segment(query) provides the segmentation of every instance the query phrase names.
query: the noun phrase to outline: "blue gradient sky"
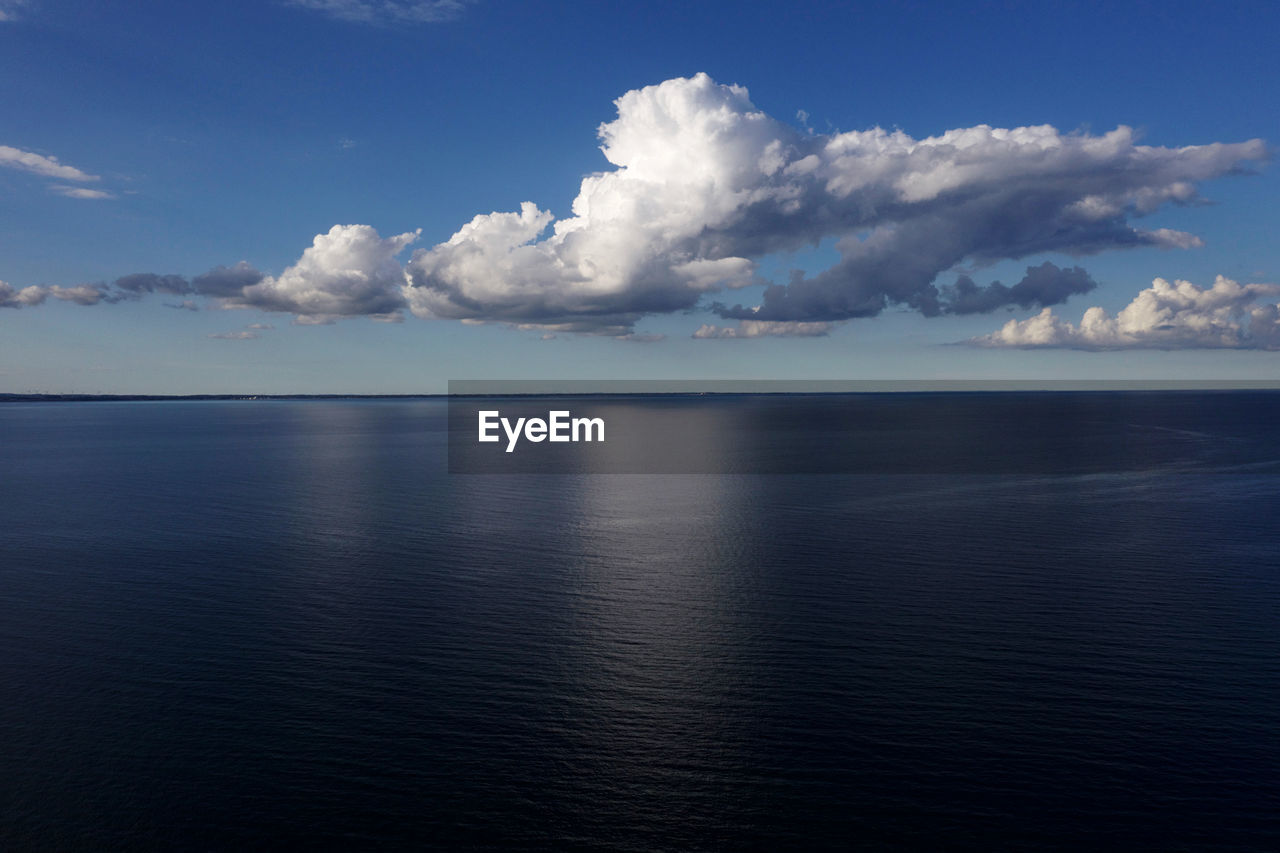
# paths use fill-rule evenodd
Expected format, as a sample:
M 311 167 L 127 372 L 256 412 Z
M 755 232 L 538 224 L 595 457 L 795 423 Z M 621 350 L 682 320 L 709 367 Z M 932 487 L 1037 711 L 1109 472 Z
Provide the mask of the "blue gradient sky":
M 922 138 L 961 127 L 1039 125 L 1102 134 L 1123 123 L 1139 130 L 1143 144 L 1169 147 L 1280 138 L 1280 7 L 1273 3 L 804 3 L 787 6 L 745 3 L 547 4 L 476 0 L 446 20 L 358 22 L 331 13 L 358 10 L 359 0 L 333 0 L 328 10 L 265 0 L 203 3 L 0 2 L 0 146 L 32 152 L 101 178 L 85 185 L 111 198 L 71 198 L 55 190 L 66 183 L 22 168 L 0 168 L 0 278 L 14 288 L 105 282 L 139 271 L 191 276 L 242 260 L 277 276 L 333 224 L 368 223 L 384 236 L 422 229 L 416 249 L 440 244 L 476 214 L 516 210 L 526 200 L 564 219 L 584 175 L 611 168 L 600 152 L 596 128 L 617 116 L 613 101 L 630 90 L 701 72 L 748 89 L 753 105 L 779 121 L 821 133 L 884 127 Z M 530 330 L 411 317 L 396 325 L 353 316 L 328 325 L 294 325 L 291 313 L 257 310 L 174 310 L 181 298 L 153 293 L 141 299 L 85 306 L 50 298 L 44 304 L 0 311 L 0 391 L 137 393 L 438 392 L 449 378 L 1230 378 L 1275 378 L 1280 354 L 1260 348 L 982 348 L 951 345 L 1035 315 L 1038 308 L 936 318 L 898 309 L 837 324 L 826 336 L 695 341 L 699 325 L 724 321 L 699 308 L 645 316 L 635 327 L 653 342 Z M 1084 265 L 1099 287 L 1053 308 L 1072 323 L 1091 305 L 1117 312 L 1158 276 L 1209 286 L 1219 274 L 1241 282 L 1280 283 L 1276 169 L 1262 162 L 1253 175 L 1215 178 L 1198 186 L 1210 204 L 1160 208 L 1141 225 L 1192 232 L 1206 245 L 1188 250 L 1138 248 L 1081 257 L 1049 253 L 984 267 L 974 279 L 1015 283 L 1030 264 Z M 835 255 L 828 243 L 817 249 L 759 258 L 761 275 L 782 281 L 791 267 L 818 271 Z M 246 330 L 250 324 L 271 325 L 249 340 L 209 337 Z M 727 296 L 730 303 L 760 296 L 757 288 Z

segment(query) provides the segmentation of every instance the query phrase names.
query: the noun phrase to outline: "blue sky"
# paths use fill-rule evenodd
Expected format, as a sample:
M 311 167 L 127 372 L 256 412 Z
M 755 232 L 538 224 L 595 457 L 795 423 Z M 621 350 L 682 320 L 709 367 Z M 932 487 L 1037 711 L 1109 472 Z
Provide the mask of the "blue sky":
M 845 3 L 440 3 L 322 0 L 199 3 L 0 0 L 0 306 L 0 391 L 139 393 L 437 392 L 449 378 L 1271 378 L 1277 375 L 1278 181 L 1269 150 L 1280 138 L 1280 57 L 1273 47 L 1280 14 L 1275 4 Z M 571 209 L 586 176 L 602 173 L 588 215 Z M 241 279 L 197 277 L 244 262 Z M 973 128 L 1051 127 L 1010 137 Z M 137 273 L 181 276 L 166 286 Z

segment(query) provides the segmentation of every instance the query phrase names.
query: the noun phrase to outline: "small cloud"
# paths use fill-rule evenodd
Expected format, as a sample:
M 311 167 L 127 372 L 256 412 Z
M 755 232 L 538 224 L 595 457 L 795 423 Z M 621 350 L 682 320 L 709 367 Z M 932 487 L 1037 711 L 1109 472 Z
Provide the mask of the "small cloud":
M 555 340 L 558 336 L 552 333 L 547 333 L 542 335 L 541 335 L 540 339 L 544 341 Z
M 191 300 L 185 300 L 180 303 L 163 303 L 164 307 L 166 307 L 180 310 L 197 311 L 201 310 L 201 306 Z
M 325 318 L 323 324 L 332 323 L 336 317 L 395 313 L 405 305 L 403 269 L 394 258 L 420 235 L 417 230 L 382 239 L 375 229 L 366 225 L 334 225 L 327 234 L 318 234 L 296 263 L 276 277 L 264 276 L 247 266 L 222 271 L 217 277 L 220 283 L 260 276 L 256 283 L 242 287 L 229 304 L 233 307 L 247 307 L 298 314 L 298 324 L 315 325 L 316 321 L 302 318 Z
M 113 295 L 107 289 L 105 284 L 83 284 L 70 287 L 63 287 L 55 285 L 49 288 L 50 295 L 59 300 L 72 302 L 84 306 L 95 305 L 103 302 L 114 303 L 126 298 L 122 295 Z
M 347 137 L 341 137 L 338 142 L 339 148 L 343 150 L 348 150 L 353 148 L 357 145 L 356 141 Z
M 725 339 L 775 337 L 820 337 L 828 335 L 834 324 L 830 322 L 766 321 L 741 320 L 737 327 L 722 327 L 710 324 L 704 324 L 691 335 L 696 339 Z
M 80 187 L 75 187 L 64 185 L 54 185 L 50 187 L 51 191 L 70 198 L 94 200 L 114 199 L 116 197 L 113 193 Z
M 666 334 L 650 333 L 637 333 L 633 332 L 621 335 L 616 335 L 614 339 L 618 340 L 642 343 L 651 343 L 660 341 L 666 338 Z
M 118 291 L 136 295 L 156 292 L 177 295 L 183 295 L 191 292 L 191 286 L 184 276 L 171 274 L 167 275 L 160 275 L 152 273 L 135 273 L 115 279 L 114 286 Z
M 20 19 L 22 10 L 30 5 L 30 0 L 0 0 L 0 22 L 12 22 Z
M 274 325 L 267 323 L 251 323 L 246 328 L 250 330 L 259 331 L 271 330 L 276 329 Z
M 55 157 L 42 155 L 13 147 L 0 145 L 0 165 L 49 177 L 72 181 L 91 182 L 99 180 L 98 176 L 86 173 L 79 169 L 62 163 Z
M 1078 326 L 1057 317 L 1049 307 L 1024 321 L 1011 320 L 996 332 L 962 342 L 971 346 L 995 348 L 1057 348 L 1087 350 L 1152 349 L 1235 349 L 1280 350 L 1280 305 L 1259 299 L 1280 296 L 1280 284 L 1244 284 L 1219 276 L 1211 287 L 1201 288 L 1187 281 L 1170 282 L 1158 277 L 1128 305 L 1113 316 L 1100 306 L 1088 308 Z
M 399 324 L 404 322 L 404 315 L 398 311 L 375 314 L 369 314 L 369 318 L 377 322 Z
M 625 321 L 610 324 L 600 318 L 577 319 L 564 322 L 520 323 L 506 325 L 521 331 L 533 331 L 554 334 L 570 334 L 587 336 L 622 337 L 631 332 L 631 326 L 640 317 L 632 316 L 623 318 L 615 318 Z M 464 318 L 460 321 L 466 325 L 482 325 L 490 321 L 477 318 Z
M 940 288 L 939 310 L 943 313 L 962 314 L 989 313 L 1003 307 L 1016 305 L 1022 308 L 1045 307 L 1062 303 L 1073 295 L 1089 292 L 1097 287 L 1096 283 L 1082 267 L 1062 269 L 1047 261 L 1036 267 L 1028 267 L 1026 277 L 1011 287 L 996 281 L 984 287 L 977 286 L 968 275 L 961 275 L 954 284 Z
M 216 333 L 212 333 L 207 336 L 212 339 L 231 340 L 245 340 L 258 338 L 259 336 L 253 332 L 249 331 L 237 331 L 239 332 Z
M 334 315 L 320 314 L 304 314 L 295 316 L 293 320 L 293 325 L 311 326 L 324 325 L 332 325 L 336 323 L 338 317 Z
M 285 0 L 289 5 L 322 13 L 334 19 L 349 22 L 373 25 L 413 24 L 435 23 L 456 19 L 473 0 Z
M 193 279 L 192 284 L 195 291 L 203 296 L 222 297 L 241 296 L 245 288 L 257 284 L 263 280 L 264 275 L 246 261 L 242 260 L 232 267 L 228 267 L 220 265 Z
M 37 286 L 29 286 L 18 290 L 6 282 L 0 280 L 0 308 L 19 308 L 35 306 L 43 303 L 49 294 L 48 288 Z

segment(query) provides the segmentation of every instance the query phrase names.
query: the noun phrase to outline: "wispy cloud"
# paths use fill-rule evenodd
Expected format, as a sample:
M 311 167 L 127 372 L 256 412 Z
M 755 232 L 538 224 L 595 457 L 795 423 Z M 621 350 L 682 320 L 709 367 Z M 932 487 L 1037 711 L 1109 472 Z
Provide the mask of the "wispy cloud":
M 24 9 L 28 8 L 31 4 L 30 0 L 0 0 L 0 22 L 9 22 L 17 20 L 21 18 Z
M 209 334 L 207 337 L 212 339 L 229 340 L 250 340 L 259 338 L 262 331 L 267 331 L 275 329 L 274 325 L 267 323 L 251 323 L 246 326 L 245 330 L 232 332 L 218 333 Z
M 114 194 L 109 192 L 81 187 L 76 187 L 64 185 L 54 185 L 49 188 L 54 192 L 72 198 L 92 200 L 97 200 L 112 199 L 116 197 Z
M 818 337 L 827 336 L 835 324 L 828 322 L 765 321 L 741 320 L 736 327 L 730 326 L 723 327 L 712 324 L 704 324 L 691 335 L 696 339 L 727 339 L 773 337 Z
M 45 155 L 9 146 L 0 145 L 0 167 L 6 167 L 62 181 L 69 181 L 81 183 L 91 183 L 99 181 L 101 177 L 86 172 L 78 168 L 61 162 L 57 157 Z M 49 185 L 50 191 L 71 198 L 89 200 L 115 199 L 115 194 L 104 190 L 59 183 Z
M 455 19 L 475 0 L 286 0 L 288 5 L 320 12 L 338 20 L 366 24 L 382 25 L 435 23 Z
M 1159 277 L 1113 317 L 1098 305 L 1085 311 L 1079 326 L 1063 321 L 1049 307 L 1025 321 L 1011 320 L 996 332 L 964 342 L 977 347 L 1062 348 L 1089 350 L 1146 349 L 1280 349 L 1280 306 L 1266 300 L 1280 296 L 1280 284 L 1244 284 L 1219 276 L 1210 288 L 1201 288 L 1188 281 L 1170 282 Z
M 99 176 L 89 174 L 77 168 L 60 162 L 56 157 L 44 155 L 0 144 L 0 165 L 45 176 L 69 181 L 90 182 L 99 181 Z
M 103 284 L 81 284 L 69 287 L 53 286 L 48 288 L 48 293 L 56 299 L 84 306 L 95 305 L 105 302 L 111 304 L 131 297 L 119 292 L 113 292 Z

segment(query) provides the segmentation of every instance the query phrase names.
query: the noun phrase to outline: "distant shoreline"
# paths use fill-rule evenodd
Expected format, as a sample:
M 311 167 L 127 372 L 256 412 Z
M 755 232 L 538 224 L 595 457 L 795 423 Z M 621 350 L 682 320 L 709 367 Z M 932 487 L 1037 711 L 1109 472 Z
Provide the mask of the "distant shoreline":
M 11 402 L 140 402 L 163 401 L 231 401 L 286 400 L 393 399 L 423 399 L 449 396 L 445 394 L 388 394 L 384 395 L 372 394 L 212 394 L 168 395 L 64 394 L 0 394 L 0 403 Z
M 171 402 L 194 401 L 300 401 L 472 399 L 476 398 L 641 397 L 843 396 L 877 394 L 976 394 L 1038 393 L 1231 392 L 1280 392 L 1280 381 L 1262 380 L 1185 381 L 1181 380 L 1156 381 L 1106 380 L 987 381 L 969 380 L 941 381 L 890 381 L 868 380 L 851 383 L 827 383 L 832 386 L 842 385 L 866 387 L 799 387 L 794 390 L 771 390 L 767 388 L 732 388 L 704 390 L 662 389 L 649 382 L 647 390 L 503 390 L 498 387 L 485 391 L 460 393 L 384 394 L 335 393 L 331 394 L 197 394 L 175 395 L 152 394 L 24 393 L 0 393 L 0 403 L 47 402 Z M 784 381 L 769 381 L 760 385 L 782 385 Z M 802 386 L 819 386 L 823 383 L 798 382 Z M 621 386 L 634 380 L 620 380 Z

